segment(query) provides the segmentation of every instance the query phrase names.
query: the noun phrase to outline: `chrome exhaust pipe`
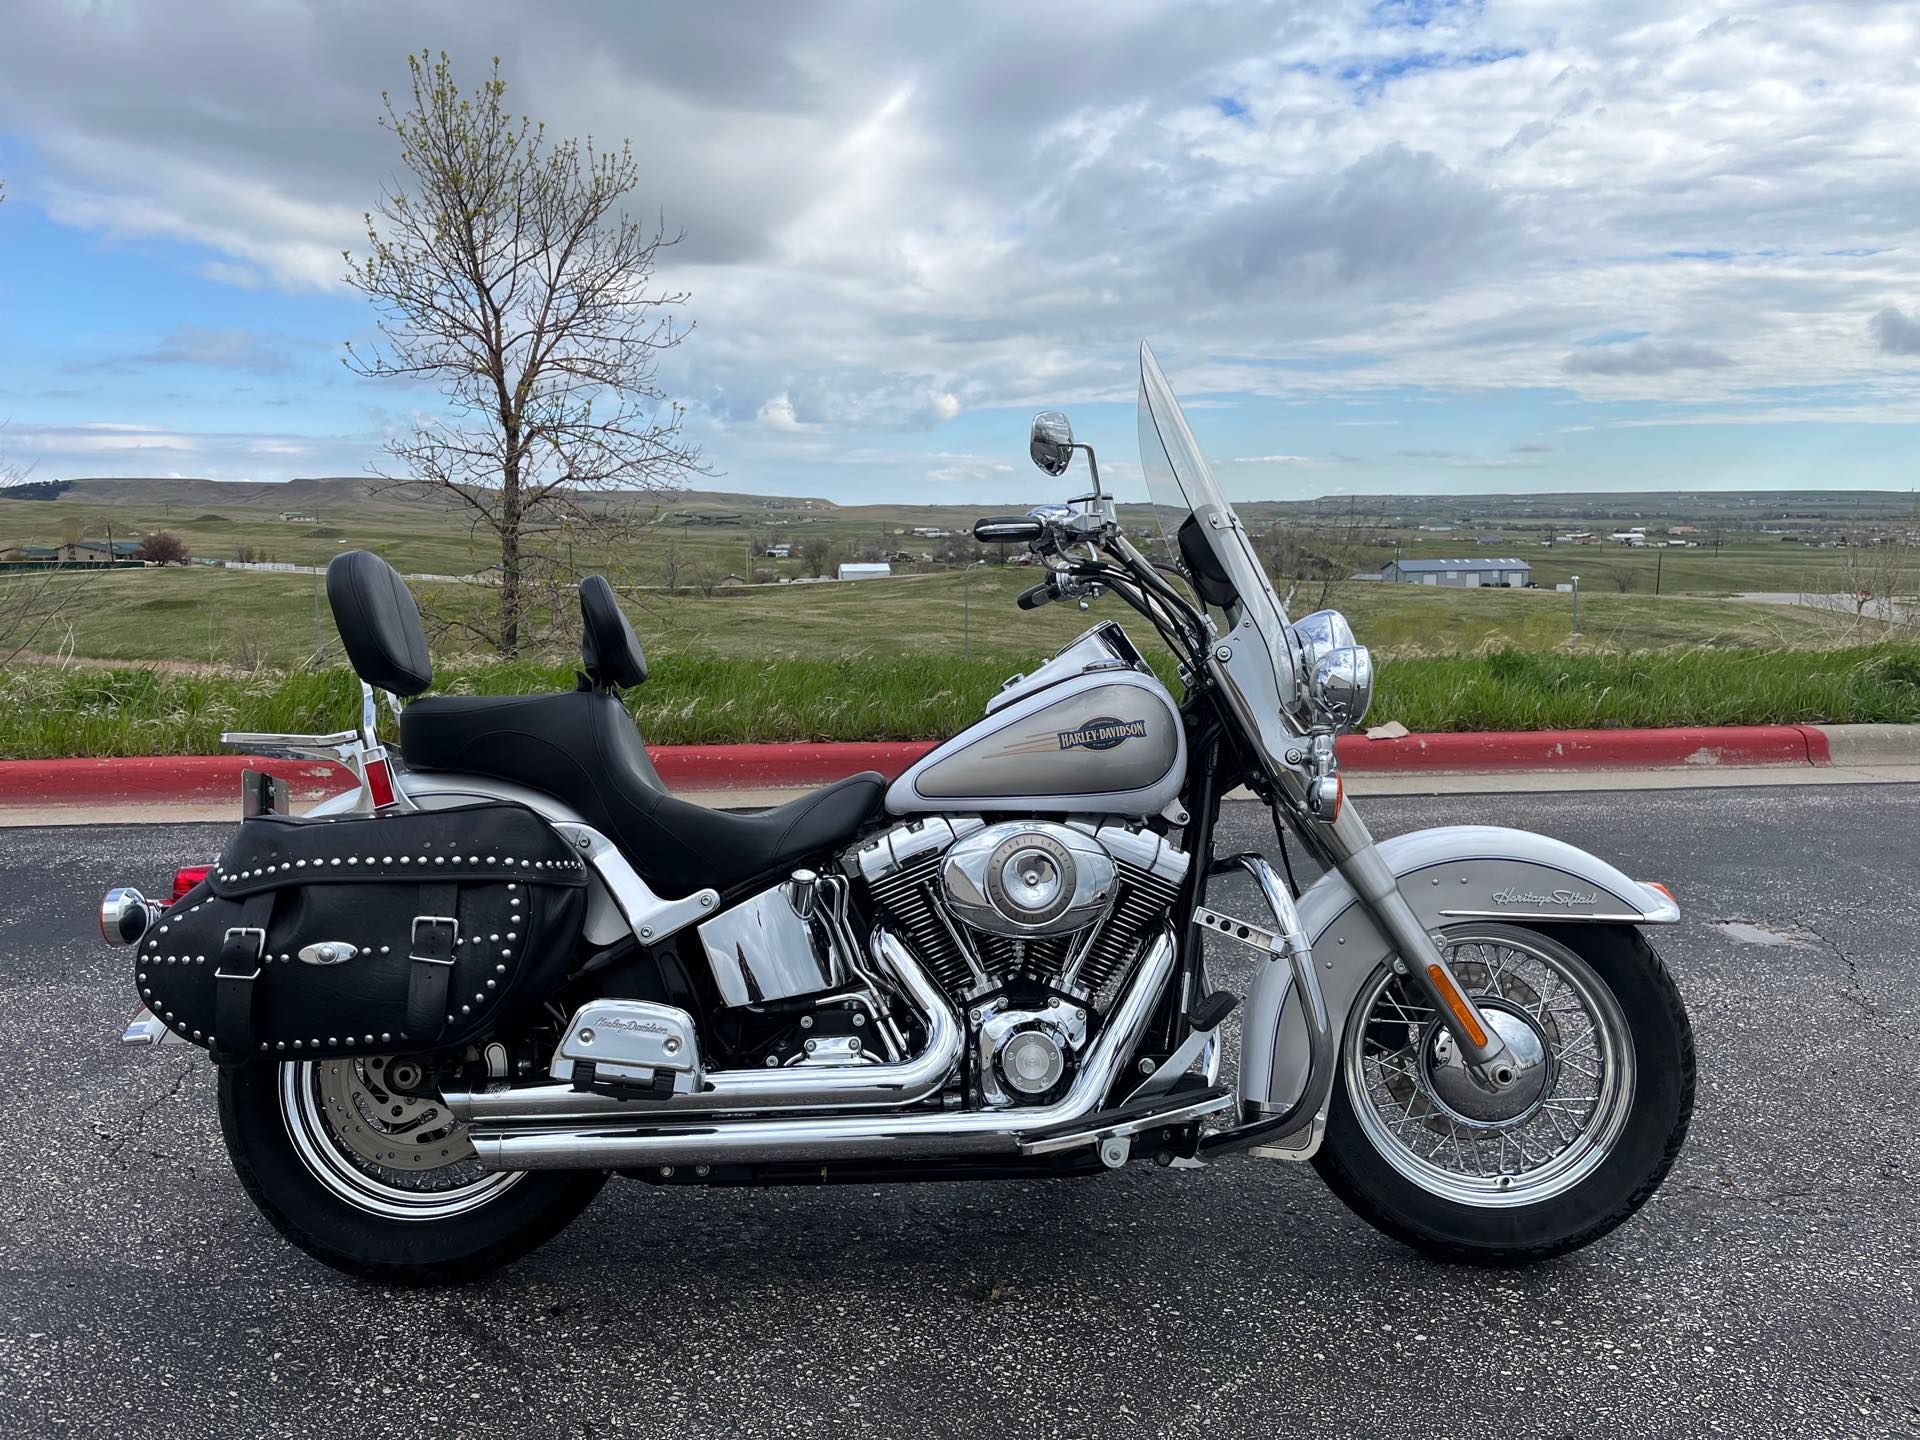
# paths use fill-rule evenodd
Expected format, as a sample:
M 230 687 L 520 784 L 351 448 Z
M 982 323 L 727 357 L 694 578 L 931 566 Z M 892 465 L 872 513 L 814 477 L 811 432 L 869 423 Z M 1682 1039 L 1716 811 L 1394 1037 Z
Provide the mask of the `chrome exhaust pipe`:
M 703 1072 L 698 1090 L 659 1100 L 626 1099 L 556 1083 L 490 1091 L 453 1091 L 442 1096 L 453 1115 L 477 1131 L 611 1124 L 700 1113 L 902 1106 L 920 1101 L 939 1091 L 962 1054 L 965 1034 L 950 1003 L 903 943 L 883 928 L 875 928 L 872 949 L 877 961 L 899 981 L 927 1030 L 927 1042 L 918 1054 L 897 1063 L 793 1067 Z
M 803 1161 L 856 1158 L 933 1158 L 982 1153 L 1017 1154 L 1021 1135 L 1081 1119 L 1099 1107 L 1141 1037 L 1175 965 L 1176 947 L 1172 931 L 1165 930 L 1148 945 L 1137 970 L 1065 1097 L 1049 1106 L 985 1112 L 921 1112 L 706 1120 L 696 1124 L 672 1123 L 678 1102 L 663 1106 L 660 1125 L 514 1131 L 511 1122 L 473 1123 L 468 1134 L 482 1166 L 490 1170 L 557 1169 L 631 1169 L 651 1166 Z

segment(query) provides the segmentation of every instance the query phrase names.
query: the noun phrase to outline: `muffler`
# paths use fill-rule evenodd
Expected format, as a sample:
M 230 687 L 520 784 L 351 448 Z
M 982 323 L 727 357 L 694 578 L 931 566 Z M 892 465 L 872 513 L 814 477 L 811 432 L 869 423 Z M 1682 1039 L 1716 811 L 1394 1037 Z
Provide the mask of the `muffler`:
M 626 1123 L 654 1113 L 664 1118 L 696 1113 L 901 1106 L 918 1102 L 939 1091 L 961 1056 L 965 1037 L 952 1006 L 905 946 L 883 928 L 875 928 L 872 948 L 877 959 L 899 982 L 927 1029 L 927 1042 L 918 1054 L 896 1063 L 789 1067 L 704 1072 L 693 1091 L 659 1099 L 622 1097 L 559 1083 L 489 1091 L 450 1092 L 443 1096 L 452 1114 L 478 1131 Z
M 870 1114 L 727 1118 L 717 1116 L 693 1123 L 676 1123 L 689 1096 L 659 1106 L 661 1123 L 634 1125 L 630 1109 L 624 1124 L 602 1113 L 585 1127 L 527 1124 L 512 1119 L 472 1119 L 468 1133 L 482 1167 L 493 1170 L 552 1169 L 629 1169 L 668 1165 L 727 1164 L 855 1158 L 938 1158 L 985 1153 L 1017 1154 L 1021 1135 L 1077 1121 L 1099 1107 L 1141 1037 L 1175 964 L 1176 948 L 1171 930 L 1164 930 L 1148 946 L 1136 972 L 1096 1040 L 1067 1094 L 1053 1105 L 985 1112 L 897 1111 Z M 471 1114 L 476 1101 L 501 1097 L 460 1096 Z

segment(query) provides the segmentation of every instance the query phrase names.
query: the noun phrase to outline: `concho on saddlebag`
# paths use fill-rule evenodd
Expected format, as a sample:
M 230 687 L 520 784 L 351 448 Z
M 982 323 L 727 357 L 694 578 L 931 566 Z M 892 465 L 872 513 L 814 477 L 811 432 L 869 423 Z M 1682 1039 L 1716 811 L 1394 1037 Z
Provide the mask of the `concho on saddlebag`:
M 576 853 L 534 812 L 516 804 L 492 803 L 443 810 L 317 819 L 270 815 L 245 820 L 205 881 L 171 906 L 137 948 L 137 984 L 148 1008 L 181 1037 L 233 1060 L 252 1054 L 348 1055 L 459 1045 L 490 1031 L 498 1014 L 544 998 L 565 978 L 584 916 L 586 872 Z

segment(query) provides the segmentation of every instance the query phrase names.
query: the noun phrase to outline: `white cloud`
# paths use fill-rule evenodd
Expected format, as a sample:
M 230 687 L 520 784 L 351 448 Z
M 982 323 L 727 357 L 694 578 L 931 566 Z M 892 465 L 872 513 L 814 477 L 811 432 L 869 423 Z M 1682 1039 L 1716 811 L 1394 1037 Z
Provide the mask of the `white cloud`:
M 1860 398 L 1823 413 L 1910 412 L 1920 393 L 1909 340 L 1920 295 L 1920 115 L 1912 101 L 1920 13 L 1901 3 L 1756 4 L 1735 19 L 1694 0 L 1434 7 L 1416 27 L 1360 0 L 1322 6 L 1188 8 L 1143 1 L 973 10 L 962 27 L 936 6 L 564 7 L 533 22 L 520 7 L 436 0 L 342 16 L 319 3 L 46 7 L 10 21 L 0 56 L 0 125 L 29 138 L 33 163 L 9 178 L 13 201 L 127 241 L 156 236 L 209 248 L 202 272 L 233 286 L 330 290 L 395 157 L 373 116 L 421 36 L 445 36 L 468 83 L 499 52 L 513 101 L 561 133 L 635 137 L 647 183 L 639 204 L 688 234 L 667 262 L 700 327 L 662 369 L 729 471 L 795 454 L 828 461 L 876 430 L 925 430 L 989 408 L 1129 398 L 1133 341 L 1149 334 L 1183 391 L 1299 399 L 1418 389 L 1432 398 L 1551 386 L 1604 402 L 1687 402 L 1706 414 L 1808 413 L 1795 389 L 1847 387 Z M 1642 338 L 1589 348 L 1585 338 L 1612 332 Z

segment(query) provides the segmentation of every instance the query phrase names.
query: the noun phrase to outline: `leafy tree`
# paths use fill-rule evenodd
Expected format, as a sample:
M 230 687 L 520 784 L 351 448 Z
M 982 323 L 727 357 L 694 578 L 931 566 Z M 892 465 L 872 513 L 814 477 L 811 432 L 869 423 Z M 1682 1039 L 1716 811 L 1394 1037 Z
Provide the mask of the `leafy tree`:
M 590 554 L 613 551 L 654 518 L 640 495 L 670 488 L 701 466 L 698 449 L 681 434 L 682 410 L 657 382 L 660 356 L 680 344 L 690 326 L 677 318 L 687 296 L 654 283 L 659 252 L 679 239 L 633 220 L 625 208 L 642 177 L 629 143 L 608 151 L 578 140 L 549 140 L 543 127 L 509 112 L 497 58 L 488 79 L 470 96 L 459 90 L 447 57 L 409 56 L 411 92 L 398 101 L 386 94 L 383 125 L 399 143 L 403 182 L 386 189 L 366 220 L 368 253 L 360 260 L 347 253 L 347 283 L 374 303 L 380 338 L 369 351 L 348 348 L 347 365 L 362 375 L 407 382 L 432 381 L 447 399 L 449 411 L 391 442 L 395 486 L 426 488 L 468 513 L 474 532 L 499 547 L 497 602 L 482 623 L 437 617 L 510 655 L 527 643 L 536 614 L 566 612 L 551 592 L 571 580 L 561 534 Z
M 164 531 L 155 531 L 144 536 L 135 557 L 148 563 L 186 565 L 191 559 L 187 543 L 175 533 Z

